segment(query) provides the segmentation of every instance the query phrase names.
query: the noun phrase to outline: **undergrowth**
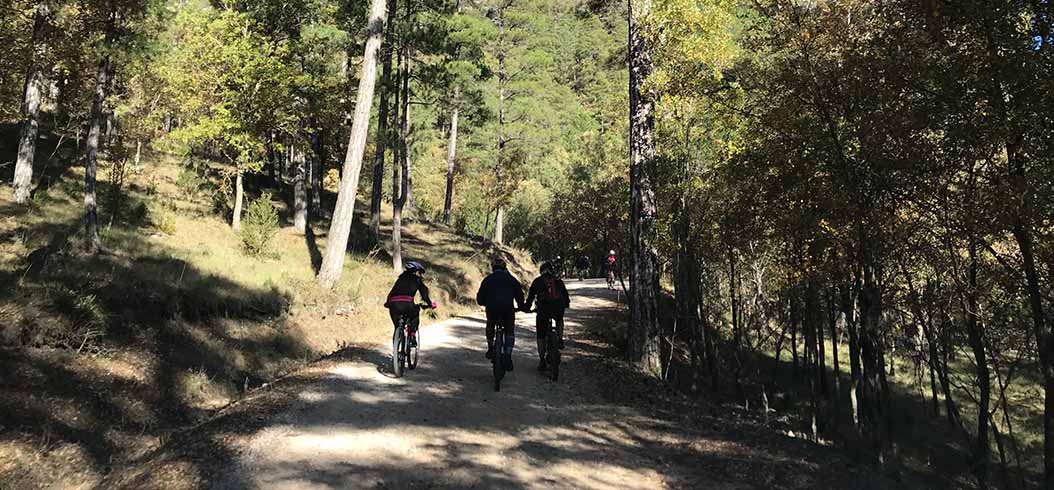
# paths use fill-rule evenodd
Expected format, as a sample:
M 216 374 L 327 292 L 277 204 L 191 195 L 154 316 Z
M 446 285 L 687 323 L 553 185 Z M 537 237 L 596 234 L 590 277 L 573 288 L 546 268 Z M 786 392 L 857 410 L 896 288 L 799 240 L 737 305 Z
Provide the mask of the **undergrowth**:
M 250 256 L 260 258 L 277 258 L 273 246 L 274 238 L 279 228 L 278 214 L 271 202 L 271 196 L 270 192 L 264 192 L 261 196 L 251 202 L 246 210 L 241 229 L 240 236 L 244 250 Z

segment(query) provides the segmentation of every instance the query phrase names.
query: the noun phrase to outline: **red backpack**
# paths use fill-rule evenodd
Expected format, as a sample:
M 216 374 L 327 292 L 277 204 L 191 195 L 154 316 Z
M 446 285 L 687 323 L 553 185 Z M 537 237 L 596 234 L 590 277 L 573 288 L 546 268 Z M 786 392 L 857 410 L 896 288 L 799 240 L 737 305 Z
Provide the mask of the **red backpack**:
M 552 302 L 559 302 L 565 300 L 558 286 L 556 277 L 550 276 L 546 278 L 545 300 Z

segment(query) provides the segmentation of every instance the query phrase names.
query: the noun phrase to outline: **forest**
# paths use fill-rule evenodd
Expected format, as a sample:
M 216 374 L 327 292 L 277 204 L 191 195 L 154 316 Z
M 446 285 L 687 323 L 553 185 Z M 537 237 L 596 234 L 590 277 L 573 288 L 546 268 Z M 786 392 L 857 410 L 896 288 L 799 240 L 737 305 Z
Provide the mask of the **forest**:
M 333 313 L 349 294 L 357 302 L 383 288 L 406 257 L 440 257 L 458 239 L 472 244 L 443 284 L 452 303 L 487 260 L 478 250 L 523 255 L 523 264 L 587 255 L 597 267 L 610 249 L 619 255 L 626 322 L 610 335 L 624 362 L 691 397 L 789 417 L 803 440 L 844 449 L 888 475 L 929 474 L 928 487 L 1054 488 L 1054 37 L 1054 3 L 1049 0 L 12 0 L 0 0 L 0 272 L 0 366 L 35 359 L 31 349 L 56 349 L 72 356 L 111 355 L 141 338 L 130 325 L 153 325 L 155 308 L 179 322 L 289 314 L 290 304 Z M 202 369 L 234 390 L 270 379 L 253 363 Z M 148 290 L 179 296 L 167 306 L 127 306 L 119 298 Z M 312 267 L 300 267 L 283 247 L 307 239 Z M 229 244 L 230 255 L 191 258 L 198 243 Z M 175 247 L 147 268 L 159 245 Z M 159 320 L 155 343 L 171 336 Z M 281 362 L 305 356 L 292 346 Z M 195 418 L 181 413 L 173 427 Z

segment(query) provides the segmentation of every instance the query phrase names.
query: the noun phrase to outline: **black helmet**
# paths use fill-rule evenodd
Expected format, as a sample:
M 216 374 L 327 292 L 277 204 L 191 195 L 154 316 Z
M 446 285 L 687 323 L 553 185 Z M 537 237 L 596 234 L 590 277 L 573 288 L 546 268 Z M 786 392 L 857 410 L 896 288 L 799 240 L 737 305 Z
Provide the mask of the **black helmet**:
M 426 271 L 424 266 L 418 262 L 414 261 L 408 261 L 404 266 L 404 270 L 408 272 L 418 272 L 423 275 Z
M 494 270 L 500 270 L 506 268 L 506 263 L 504 259 L 499 256 L 494 256 L 491 261 L 491 265 Z
M 544 274 L 550 272 L 552 269 L 552 265 L 548 262 L 544 263 L 540 266 L 540 272 Z

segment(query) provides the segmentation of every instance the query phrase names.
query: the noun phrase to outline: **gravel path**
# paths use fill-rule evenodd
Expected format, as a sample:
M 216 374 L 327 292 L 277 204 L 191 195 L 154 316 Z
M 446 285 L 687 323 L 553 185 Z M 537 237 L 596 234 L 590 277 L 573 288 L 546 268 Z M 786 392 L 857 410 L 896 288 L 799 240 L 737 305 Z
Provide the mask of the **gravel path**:
M 864 485 L 832 448 L 822 448 L 775 434 L 733 411 L 662 401 L 655 384 L 610 367 L 603 359 L 611 354 L 583 334 L 583 325 L 610 320 L 616 295 L 599 280 L 582 281 L 568 281 L 573 303 L 567 321 L 568 342 L 558 384 L 535 371 L 537 360 L 532 315 L 517 315 L 516 370 L 506 376 L 499 394 L 492 390 L 490 363 L 485 358 L 484 322 L 478 317 L 466 317 L 422 327 L 421 366 L 398 379 L 391 376 L 387 344 L 351 360 L 336 362 L 299 392 L 296 401 L 276 417 L 261 419 L 262 427 L 233 443 L 231 463 L 213 474 L 212 490 L 268 489 L 285 490 L 470 488 L 487 489 L 836 488 L 882 488 Z
M 608 403 L 576 368 L 572 339 L 558 384 L 537 373 L 533 314 L 517 316 L 516 370 L 506 376 L 501 393 L 492 391 L 490 365 L 484 357 L 483 321 L 479 318 L 462 318 L 422 327 L 421 365 L 401 378 L 391 377 L 386 344 L 377 346 L 377 357 L 364 361 L 342 363 L 332 368 L 314 387 L 301 393 L 298 402 L 241 447 L 234 467 L 213 487 L 217 489 L 254 488 L 297 490 L 360 488 L 520 488 L 640 489 L 664 487 L 663 476 L 654 469 L 654 461 L 641 446 L 640 436 L 664 425 L 628 408 Z M 567 333 L 574 340 L 582 325 L 614 307 L 614 295 L 599 279 L 582 282 L 568 281 L 574 304 L 568 315 Z

